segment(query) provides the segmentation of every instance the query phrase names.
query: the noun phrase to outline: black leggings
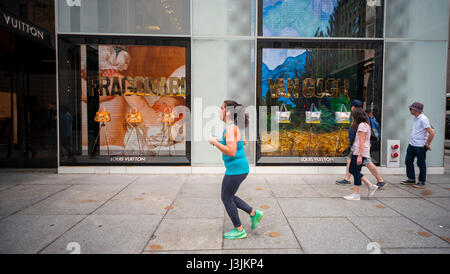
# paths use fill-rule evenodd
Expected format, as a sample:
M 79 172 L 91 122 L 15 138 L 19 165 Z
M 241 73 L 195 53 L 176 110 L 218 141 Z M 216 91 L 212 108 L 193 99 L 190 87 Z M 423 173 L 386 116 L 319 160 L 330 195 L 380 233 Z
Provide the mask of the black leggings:
M 245 179 L 247 177 L 248 173 L 244 174 L 236 175 L 225 175 L 222 183 L 221 198 L 227 212 L 230 218 L 233 223 L 234 227 L 238 227 L 241 226 L 240 218 L 239 217 L 237 208 L 238 208 L 250 214 L 253 210 L 249 205 L 235 195 L 240 185 Z

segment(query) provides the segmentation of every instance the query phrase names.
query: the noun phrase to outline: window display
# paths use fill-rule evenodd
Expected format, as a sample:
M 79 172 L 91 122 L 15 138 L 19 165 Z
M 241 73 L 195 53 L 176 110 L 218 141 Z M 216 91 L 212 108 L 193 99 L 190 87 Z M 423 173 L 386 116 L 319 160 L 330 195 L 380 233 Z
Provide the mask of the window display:
M 189 163 L 189 147 L 187 143 L 189 106 L 189 89 L 187 83 L 187 58 L 188 46 L 187 41 L 169 41 L 167 45 L 153 45 L 149 39 L 148 45 L 142 45 L 142 40 L 135 44 L 98 44 L 82 43 L 78 45 L 64 41 L 61 55 L 66 55 L 63 61 L 67 70 L 61 73 L 60 98 L 61 110 L 75 117 L 72 127 L 74 133 L 71 143 L 75 148 L 70 156 L 61 152 L 61 163 L 70 165 L 81 162 L 105 164 L 119 164 L 130 163 L 137 164 L 162 163 L 166 164 L 177 163 Z
M 258 103 L 259 137 L 257 151 L 257 164 L 321 164 L 342 164 L 347 163 L 343 153 L 349 146 L 348 129 L 351 124 L 350 102 L 356 99 L 363 101 L 366 110 L 380 122 L 381 91 L 382 43 L 377 41 L 353 42 L 328 41 L 324 42 L 311 41 L 303 42 L 294 42 L 290 40 L 277 40 L 261 39 L 258 44 Z M 378 163 L 379 155 L 379 144 L 373 144 L 372 156 Z

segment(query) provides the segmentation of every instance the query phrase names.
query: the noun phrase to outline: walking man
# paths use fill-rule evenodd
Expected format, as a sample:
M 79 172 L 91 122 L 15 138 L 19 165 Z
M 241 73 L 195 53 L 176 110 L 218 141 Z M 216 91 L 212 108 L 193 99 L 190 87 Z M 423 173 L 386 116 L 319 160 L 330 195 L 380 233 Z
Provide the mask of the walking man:
M 405 161 L 406 167 L 407 179 L 401 183 L 404 185 L 411 185 L 414 187 L 420 188 L 424 186 L 426 181 L 426 153 L 429 149 L 431 151 L 430 145 L 435 135 L 435 131 L 431 125 L 429 120 L 423 113 L 424 107 L 422 103 L 414 102 L 409 108 L 410 112 L 414 117 L 413 125 L 409 144 L 406 155 Z M 416 180 L 414 166 L 414 159 L 417 158 L 417 164 L 420 170 L 419 179 L 416 184 Z

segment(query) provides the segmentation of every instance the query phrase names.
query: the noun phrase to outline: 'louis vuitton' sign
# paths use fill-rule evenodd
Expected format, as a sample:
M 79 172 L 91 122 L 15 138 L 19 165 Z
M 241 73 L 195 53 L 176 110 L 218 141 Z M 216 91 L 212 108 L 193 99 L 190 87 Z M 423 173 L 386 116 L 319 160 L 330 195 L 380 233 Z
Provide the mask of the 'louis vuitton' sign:
M 12 31 L 25 37 L 33 39 L 33 40 L 47 45 L 52 46 L 51 40 L 51 36 L 49 32 L 27 21 L 0 9 L 0 24 L 6 27 Z

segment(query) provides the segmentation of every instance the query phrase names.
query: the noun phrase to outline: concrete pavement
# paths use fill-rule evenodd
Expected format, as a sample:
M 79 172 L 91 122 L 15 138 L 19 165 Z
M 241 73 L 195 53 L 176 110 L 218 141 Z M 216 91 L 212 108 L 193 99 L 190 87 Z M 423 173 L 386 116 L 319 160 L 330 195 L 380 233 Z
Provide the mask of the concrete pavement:
M 264 216 L 260 225 L 254 232 L 250 228 L 250 218 L 240 210 L 241 219 L 247 230 L 248 238 L 241 240 L 224 240 L 222 234 L 233 228 L 220 199 L 221 175 L 63 175 L 34 172 L 4 172 L 0 174 L 0 253 L 57 253 L 68 254 L 72 252 L 93 253 L 215 253 L 223 254 L 258 253 L 304 254 L 309 253 L 351 253 L 366 254 L 374 251 L 379 245 L 381 253 L 450 253 L 450 175 L 448 168 L 443 176 L 428 176 L 428 185 L 423 189 L 417 189 L 399 184 L 403 176 L 384 176 L 389 185 L 377 192 L 373 198 L 366 198 L 367 188 L 362 187 L 362 201 L 345 201 L 342 196 L 350 193 L 352 186 L 337 186 L 334 182 L 342 176 L 334 175 L 249 175 L 242 185 L 237 195 L 254 207 L 264 210 Z

